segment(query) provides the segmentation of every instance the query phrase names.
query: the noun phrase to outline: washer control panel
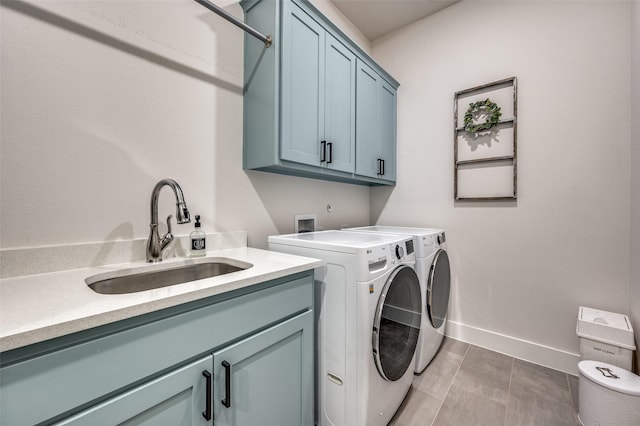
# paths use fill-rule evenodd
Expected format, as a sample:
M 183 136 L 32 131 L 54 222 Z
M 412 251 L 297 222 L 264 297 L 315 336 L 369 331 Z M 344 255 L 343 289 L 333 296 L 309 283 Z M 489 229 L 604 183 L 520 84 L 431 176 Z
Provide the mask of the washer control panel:
M 414 253 L 415 252 L 414 241 L 415 240 L 411 239 L 405 242 L 406 249 L 406 253 L 409 255 Z
M 413 238 L 408 238 L 398 244 L 395 244 L 393 249 L 394 259 L 394 263 L 397 261 L 413 261 L 415 256 L 415 251 Z
M 412 238 L 407 238 L 400 242 L 368 248 L 366 251 L 368 268 L 369 272 L 375 272 L 383 269 L 390 265 L 394 265 L 400 262 L 414 261 L 415 251 L 413 240 Z
M 368 268 L 369 272 L 373 272 L 381 270 L 386 268 L 387 264 L 391 262 L 390 255 L 390 247 L 384 245 L 376 247 L 368 248 L 366 251 Z

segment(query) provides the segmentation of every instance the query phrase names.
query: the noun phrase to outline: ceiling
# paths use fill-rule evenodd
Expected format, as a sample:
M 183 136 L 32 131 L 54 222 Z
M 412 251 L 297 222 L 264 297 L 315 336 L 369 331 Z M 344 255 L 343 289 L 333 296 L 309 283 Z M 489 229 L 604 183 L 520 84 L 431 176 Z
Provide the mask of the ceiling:
M 419 20 L 455 3 L 460 0 L 331 0 L 334 4 L 368 39 L 372 41 L 396 29 Z

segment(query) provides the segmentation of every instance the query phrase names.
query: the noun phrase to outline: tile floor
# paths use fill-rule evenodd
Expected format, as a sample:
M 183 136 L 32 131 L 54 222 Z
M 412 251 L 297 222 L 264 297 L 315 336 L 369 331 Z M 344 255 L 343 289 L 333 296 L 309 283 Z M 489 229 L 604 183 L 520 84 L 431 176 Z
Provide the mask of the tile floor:
M 533 364 L 456 340 L 445 338 L 440 351 L 422 374 L 414 377 L 413 385 L 402 405 L 389 424 L 397 426 L 470 426 L 526 426 L 543 425 L 554 426 L 577 426 L 577 397 L 578 377 Z

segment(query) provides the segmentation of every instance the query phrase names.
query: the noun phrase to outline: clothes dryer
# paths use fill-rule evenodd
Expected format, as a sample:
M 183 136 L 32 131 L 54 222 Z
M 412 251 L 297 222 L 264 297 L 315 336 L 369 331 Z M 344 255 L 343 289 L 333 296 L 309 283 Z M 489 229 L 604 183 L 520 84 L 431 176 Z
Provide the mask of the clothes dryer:
M 323 266 L 315 269 L 315 297 L 317 357 L 316 404 L 316 421 L 319 426 L 386 426 L 401 404 L 411 386 L 422 313 L 419 279 L 414 269 L 415 261 L 414 245 L 411 237 L 385 234 L 342 231 L 320 231 L 308 233 L 269 237 L 269 250 L 323 259 Z
M 420 280 L 423 305 L 421 331 L 415 357 L 415 373 L 421 373 L 433 358 L 442 343 L 448 310 L 450 295 L 450 266 L 444 229 L 389 226 L 367 226 L 369 227 L 351 228 L 346 230 L 368 233 L 372 232 L 399 235 L 408 235 L 414 238 L 416 253 L 416 270 Z

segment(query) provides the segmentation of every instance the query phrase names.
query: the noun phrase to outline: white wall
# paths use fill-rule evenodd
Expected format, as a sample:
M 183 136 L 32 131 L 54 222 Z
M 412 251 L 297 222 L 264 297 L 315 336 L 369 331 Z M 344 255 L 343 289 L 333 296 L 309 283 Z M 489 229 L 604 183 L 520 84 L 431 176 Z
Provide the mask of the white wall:
M 345 33 L 348 34 L 352 41 L 359 45 L 364 51 L 370 54 L 371 52 L 371 43 L 353 23 L 335 6 L 331 0 L 310 0 L 325 16 L 329 17 L 332 22 Z
M 630 311 L 640 331 L 640 274 L 636 260 L 640 251 L 638 173 L 640 158 L 637 142 L 629 148 L 630 52 L 629 2 L 493 3 L 463 2 L 376 42 L 373 55 L 401 82 L 398 119 L 399 179 L 396 188 L 368 188 L 242 170 L 242 32 L 191 0 L 149 1 L 0 2 L 0 145 L 0 245 L 5 249 L 146 237 L 148 231 L 149 197 L 154 183 L 164 177 L 174 177 L 182 186 L 192 214 L 201 214 L 207 231 L 247 230 L 251 246 L 265 247 L 267 234 L 292 232 L 294 213 L 317 213 L 322 228 L 363 225 L 371 222 L 446 227 L 455 274 L 452 320 L 461 325 L 458 329 L 481 337 L 496 333 L 576 353 L 575 321 L 578 305 L 596 306 L 620 312 Z M 519 198 L 517 203 L 454 204 L 452 200 L 452 100 L 454 91 L 517 74 L 519 81 Z M 329 2 L 316 0 L 317 6 L 368 51 L 368 42 Z M 634 61 L 638 61 L 638 3 L 634 3 Z M 174 212 L 168 189 L 161 196 L 163 216 Z M 243 15 L 237 3 L 219 2 L 235 16 Z M 638 82 L 635 78 L 633 117 L 638 117 Z M 634 141 L 638 142 L 638 120 L 634 120 Z M 176 233 L 187 234 L 191 226 L 180 226 Z M 628 303 L 630 276 L 632 303 Z M 634 183 L 629 185 L 631 163 Z
M 247 230 L 251 246 L 266 247 L 266 235 L 293 232 L 294 213 L 317 213 L 321 227 L 330 228 L 345 225 L 369 224 L 370 196 L 368 187 L 340 184 L 242 170 L 242 96 L 243 32 L 191 0 L 148 1 L 130 0 L 122 1 L 1 2 L 1 133 L 0 240 L 3 249 L 147 237 L 150 193 L 156 181 L 169 176 L 180 182 L 192 214 L 201 214 L 206 231 Z M 174 211 L 171 190 L 162 190 L 161 220 Z M 237 3 L 216 2 L 240 18 L 243 11 Z M 176 235 L 191 232 L 192 224 L 174 228 Z M 326 204 L 333 204 L 332 214 L 327 212 Z M 332 12 L 330 7 L 322 7 L 326 14 Z
M 583 305 L 625 313 L 629 313 L 630 245 L 630 113 L 630 2 L 480 2 L 464 1 L 372 43 L 373 56 L 401 83 L 398 107 L 398 186 L 372 190 L 372 222 L 439 227 L 446 228 L 453 271 L 453 294 L 449 334 L 574 373 L 578 341 L 575 330 L 578 307 Z M 453 98 L 454 92 L 511 76 L 518 77 L 518 202 L 453 202 Z
M 632 33 L 631 50 L 632 64 L 631 73 L 632 77 L 631 136 L 631 257 L 630 304 L 631 317 L 636 337 L 636 346 L 640 341 L 640 221 L 640 119 L 640 63 L 640 1 L 635 0 L 632 4 Z M 640 350 L 635 353 L 638 357 L 638 364 L 640 369 Z

